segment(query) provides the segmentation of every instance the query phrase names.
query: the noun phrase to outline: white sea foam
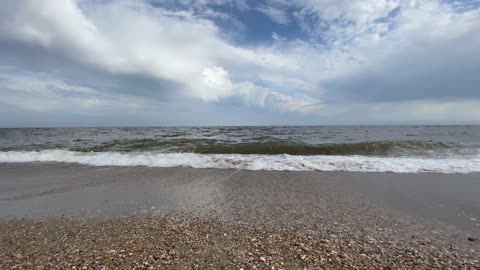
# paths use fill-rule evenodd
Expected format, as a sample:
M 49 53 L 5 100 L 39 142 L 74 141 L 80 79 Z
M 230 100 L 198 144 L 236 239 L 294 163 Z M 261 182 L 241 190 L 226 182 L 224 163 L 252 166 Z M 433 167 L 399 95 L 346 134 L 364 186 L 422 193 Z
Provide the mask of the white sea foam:
M 178 167 L 234 169 L 286 171 L 341 171 L 364 172 L 388 172 L 411 173 L 433 172 L 440 173 L 467 173 L 480 172 L 480 157 L 465 159 L 456 158 L 452 159 L 434 159 L 410 157 L 404 158 L 361 156 L 307 156 L 285 155 L 256 155 L 222 154 L 169 153 L 160 153 L 146 152 L 130 153 L 108 152 L 79 152 L 63 150 L 43 150 L 41 151 L 16 151 L 0 152 L 0 162 L 4 163 L 27 162 L 57 162 L 76 163 L 95 166 L 137 166 L 160 167 Z

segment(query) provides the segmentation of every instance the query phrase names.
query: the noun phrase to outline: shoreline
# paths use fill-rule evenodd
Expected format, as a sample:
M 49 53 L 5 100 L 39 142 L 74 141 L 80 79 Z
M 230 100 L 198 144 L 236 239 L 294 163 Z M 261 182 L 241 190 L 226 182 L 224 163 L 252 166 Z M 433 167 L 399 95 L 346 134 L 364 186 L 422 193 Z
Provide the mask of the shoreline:
M 363 155 L 293 155 L 283 154 L 279 155 L 261 154 L 225 154 L 215 153 L 205 154 L 190 152 L 163 153 L 159 152 L 141 152 L 79 151 L 60 149 L 48 149 L 37 151 L 0 151 L 0 163 L 24 163 L 29 164 L 37 162 L 47 163 L 51 162 L 77 164 L 101 167 L 107 166 L 118 167 L 130 167 L 141 166 L 155 168 L 168 168 L 229 169 L 263 171 L 283 171 L 358 172 L 421 173 L 466 174 L 479 173 L 480 161 L 478 157 L 468 159 L 458 157 L 444 158 L 438 158 L 415 156 L 400 156 L 396 157 Z
M 230 169 L 200 169 L 184 167 L 173 167 L 163 168 L 136 166 L 129 167 L 103 166 L 92 166 L 70 163 L 37 162 L 33 163 L 0 163 L 0 206 L 0 218 L 11 217 L 29 217 L 73 215 L 94 214 L 91 210 L 95 208 L 107 216 L 115 216 L 118 209 L 127 214 L 136 213 L 158 206 L 157 211 L 183 210 L 186 206 L 198 209 L 222 210 L 234 201 L 238 201 L 243 205 L 243 209 L 251 209 L 259 198 L 269 203 L 289 204 L 295 208 L 316 206 L 315 195 L 329 201 L 340 200 L 351 205 L 366 203 L 412 216 L 424 218 L 472 231 L 480 231 L 480 189 L 480 173 L 464 174 L 420 173 L 289 171 L 261 171 Z M 53 212 L 43 204 L 61 200 L 62 207 Z M 36 208 L 32 212 L 31 205 Z M 88 195 L 88 201 L 84 195 Z
M 206 252 L 223 239 L 223 234 L 234 235 L 230 243 L 248 243 L 243 248 L 245 255 L 234 255 L 234 245 L 219 251 L 223 259 L 211 256 L 205 260 L 217 267 L 249 267 L 253 265 L 263 268 L 274 266 L 286 269 L 299 267 L 340 266 L 343 261 L 345 267 L 384 267 L 403 268 L 435 266 L 439 268 L 458 267 L 478 267 L 480 244 L 480 197 L 480 182 L 477 174 L 469 175 L 326 172 L 253 171 L 210 169 L 129 167 L 92 167 L 74 164 L 44 163 L 19 163 L 15 164 L 0 164 L 0 230 L 8 233 L 0 240 L 11 249 L 2 251 L 2 256 L 13 256 L 8 268 L 21 260 L 32 263 L 34 257 L 47 264 L 41 250 L 56 252 L 48 243 L 65 240 L 64 244 L 85 250 L 86 254 L 76 254 L 78 266 L 85 262 L 89 248 L 110 258 L 105 249 L 109 246 L 130 241 L 138 241 L 146 236 L 141 234 L 122 236 L 128 232 L 159 226 L 170 232 L 182 228 L 177 236 L 159 234 L 160 232 L 148 231 L 153 238 L 140 246 L 144 256 L 152 243 L 169 240 L 194 244 L 196 252 Z M 26 250 L 15 258 L 13 242 L 23 241 L 21 236 L 45 241 L 45 245 L 39 244 L 36 256 L 25 256 Z M 169 258 L 176 267 L 193 268 L 195 253 L 176 250 L 186 256 Z M 100 231 L 110 238 L 97 248 L 88 245 L 98 236 Z M 79 243 L 67 235 L 74 229 L 85 234 Z M 206 231 L 211 234 L 220 233 L 210 242 L 200 236 Z M 300 254 L 297 238 L 311 250 Z M 327 252 L 345 252 L 346 256 L 332 256 L 328 262 Z M 270 245 L 267 235 L 273 235 L 277 246 Z M 168 247 L 159 245 L 154 253 L 162 252 Z M 115 259 L 102 265 L 114 268 Z M 250 243 L 248 237 L 260 239 L 258 243 Z M 127 257 L 120 258 L 122 263 L 133 262 Z M 255 253 L 255 247 L 262 246 L 261 253 Z M 258 260 L 264 255 L 270 264 Z M 155 260 L 146 263 L 150 264 L 162 261 Z M 326 239 L 334 246 L 327 245 Z

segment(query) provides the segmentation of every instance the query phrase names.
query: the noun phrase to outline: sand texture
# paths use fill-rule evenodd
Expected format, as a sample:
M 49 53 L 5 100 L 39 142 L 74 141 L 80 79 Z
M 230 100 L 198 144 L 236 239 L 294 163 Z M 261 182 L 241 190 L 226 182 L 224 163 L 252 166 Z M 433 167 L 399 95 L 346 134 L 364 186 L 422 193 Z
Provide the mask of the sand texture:
M 457 175 L 366 173 L 279 172 L 173 168 L 117 167 L 93 167 L 59 164 L 34 163 L 0 165 L 0 269 L 255 269 L 433 269 L 480 269 L 479 217 L 480 213 L 480 183 L 478 175 Z

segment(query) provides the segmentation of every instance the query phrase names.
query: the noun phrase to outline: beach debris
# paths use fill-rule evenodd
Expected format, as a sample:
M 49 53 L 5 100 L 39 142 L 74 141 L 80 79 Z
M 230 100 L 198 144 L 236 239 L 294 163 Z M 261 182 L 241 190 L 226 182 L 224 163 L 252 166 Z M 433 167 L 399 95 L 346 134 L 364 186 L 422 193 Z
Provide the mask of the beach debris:
M 266 258 L 262 256 L 261 258 L 260 256 L 260 261 L 265 262 L 266 260 Z
M 472 242 L 478 241 L 478 239 L 470 237 L 467 238 L 467 239 Z

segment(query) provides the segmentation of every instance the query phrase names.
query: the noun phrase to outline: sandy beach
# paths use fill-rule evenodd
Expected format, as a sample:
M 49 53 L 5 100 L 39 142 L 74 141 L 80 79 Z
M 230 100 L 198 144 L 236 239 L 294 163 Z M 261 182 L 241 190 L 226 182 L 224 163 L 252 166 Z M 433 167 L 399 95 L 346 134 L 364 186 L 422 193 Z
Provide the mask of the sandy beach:
M 3 0 L 0 9 L 0 269 L 118 270 L 159 269 L 231 269 L 235 270 L 326 269 L 480 269 L 480 0 L 365 0 L 361 1 L 309 0 Z
M 117 167 L 93 167 L 70 164 L 46 163 L 26 163 L 22 164 L 0 164 L 0 269 L 36 269 L 71 268 L 84 269 L 185 269 L 200 268 L 255 269 L 388 268 L 398 269 L 425 268 L 479 268 L 480 229 L 480 183 L 478 174 L 427 174 L 320 172 L 286 172 L 175 168 Z

